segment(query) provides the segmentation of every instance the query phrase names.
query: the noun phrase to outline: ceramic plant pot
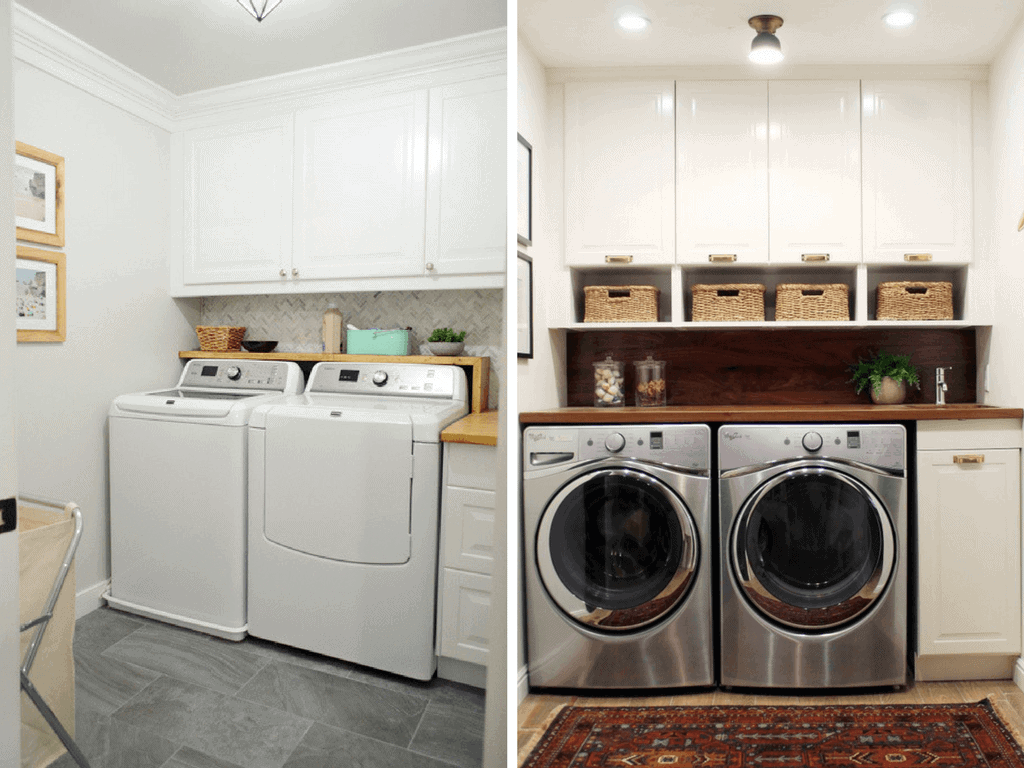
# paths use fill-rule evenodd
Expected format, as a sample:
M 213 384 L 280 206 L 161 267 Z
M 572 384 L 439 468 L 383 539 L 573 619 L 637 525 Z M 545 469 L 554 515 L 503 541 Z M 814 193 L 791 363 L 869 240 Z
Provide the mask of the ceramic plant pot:
M 427 343 L 430 350 L 433 355 L 442 356 L 456 356 L 462 354 L 464 347 L 464 342 L 434 342 L 428 341 Z
M 871 395 L 872 401 L 876 404 L 899 404 L 904 402 L 906 395 L 906 387 L 903 381 L 898 382 L 889 377 L 883 377 L 880 386 L 876 391 L 875 387 L 871 389 Z

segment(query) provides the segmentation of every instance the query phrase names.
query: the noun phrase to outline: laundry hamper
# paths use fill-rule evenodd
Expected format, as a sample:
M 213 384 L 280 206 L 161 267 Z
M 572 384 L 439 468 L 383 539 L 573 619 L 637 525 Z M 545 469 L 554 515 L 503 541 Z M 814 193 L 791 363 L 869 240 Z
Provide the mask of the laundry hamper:
M 72 753 L 79 765 L 86 765 L 84 758 L 79 761 L 74 744 L 75 704 L 74 662 L 72 644 L 75 621 L 75 583 L 73 559 L 81 533 L 81 512 L 74 503 L 63 505 L 35 498 L 21 497 L 18 504 L 19 554 L 19 590 L 21 637 L 20 643 L 22 668 L 28 667 L 28 678 L 34 690 L 71 738 Z M 67 751 L 51 724 L 27 692 L 23 681 L 21 703 L 21 768 L 37 768 L 50 765 Z M 45 620 L 48 611 L 53 614 L 49 620 Z

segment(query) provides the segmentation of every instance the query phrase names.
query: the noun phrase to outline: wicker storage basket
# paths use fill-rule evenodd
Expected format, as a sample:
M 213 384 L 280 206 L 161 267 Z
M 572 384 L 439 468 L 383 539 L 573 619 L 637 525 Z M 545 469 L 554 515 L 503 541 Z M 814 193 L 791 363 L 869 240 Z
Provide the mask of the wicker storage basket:
M 247 327 L 217 326 L 197 326 L 196 331 L 200 344 L 201 351 L 219 352 L 239 350 Z
M 761 321 L 765 320 L 764 303 L 765 286 L 761 284 L 722 284 L 714 285 L 694 284 L 692 288 L 693 303 L 692 316 L 694 322 L 711 321 Z
M 584 322 L 656 322 L 658 318 L 658 289 L 652 286 L 623 285 L 625 286 L 588 286 L 584 288 L 585 298 Z
M 844 321 L 850 320 L 849 312 L 848 286 L 844 284 L 778 284 L 776 291 L 776 312 L 775 317 L 776 321 L 799 320 Z
M 877 292 L 876 320 L 949 320 L 954 319 L 951 282 L 886 282 L 878 285 Z

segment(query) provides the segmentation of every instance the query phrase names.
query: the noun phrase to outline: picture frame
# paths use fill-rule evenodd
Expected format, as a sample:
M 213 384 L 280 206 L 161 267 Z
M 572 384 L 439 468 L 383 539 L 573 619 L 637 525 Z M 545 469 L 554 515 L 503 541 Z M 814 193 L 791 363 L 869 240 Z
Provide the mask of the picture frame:
M 533 306 L 532 285 L 533 281 L 532 258 L 521 252 L 517 252 L 517 357 L 522 358 L 533 358 Z
M 64 342 L 66 338 L 66 284 L 65 255 L 60 252 L 22 246 L 17 246 L 15 273 L 16 326 L 18 342 Z
M 64 218 L 64 158 L 48 151 L 17 141 L 14 174 L 16 225 L 16 240 L 60 247 L 65 245 Z
M 517 133 L 518 143 L 517 168 L 517 194 L 518 198 L 517 209 L 517 240 L 519 244 L 527 246 L 532 245 L 532 146 L 522 135 Z

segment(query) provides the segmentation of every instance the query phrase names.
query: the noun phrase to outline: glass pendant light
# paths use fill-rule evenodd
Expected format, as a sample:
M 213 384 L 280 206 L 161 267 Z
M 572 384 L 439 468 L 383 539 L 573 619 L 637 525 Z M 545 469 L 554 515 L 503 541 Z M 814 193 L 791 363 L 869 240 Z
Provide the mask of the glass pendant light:
M 774 33 L 783 23 L 783 18 L 773 15 L 759 15 L 749 19 L 748 24 L 758 33 L 752 42 L 749 57 L 751 61 L 760 64 L 774 64 L 784 60 L 780 42 Z
M 282 0 L 238 0 L 239 4 L 259 22 L 260 22 L 272 11 L 280 4 Z

